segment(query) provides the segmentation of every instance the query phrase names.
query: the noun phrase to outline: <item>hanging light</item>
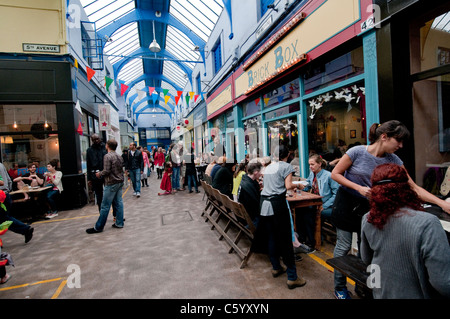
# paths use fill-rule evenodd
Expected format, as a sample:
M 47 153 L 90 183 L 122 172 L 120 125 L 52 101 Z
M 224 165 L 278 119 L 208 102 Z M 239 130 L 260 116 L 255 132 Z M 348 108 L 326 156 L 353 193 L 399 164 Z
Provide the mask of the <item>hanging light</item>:
M 14 129 L 17 129 L 18 125 L 17 127 L 17 123 L 18 122 L 14 121 L 13 126 Z
M 156 53 L 161 51 L 160 45 L 157 43 L 155 35 L 155 28 L 154 21 L 152 21 L 153 25 L 153 34 L 154 38 L 152 43 L 151 43 L 149 47 L 150 51 Z

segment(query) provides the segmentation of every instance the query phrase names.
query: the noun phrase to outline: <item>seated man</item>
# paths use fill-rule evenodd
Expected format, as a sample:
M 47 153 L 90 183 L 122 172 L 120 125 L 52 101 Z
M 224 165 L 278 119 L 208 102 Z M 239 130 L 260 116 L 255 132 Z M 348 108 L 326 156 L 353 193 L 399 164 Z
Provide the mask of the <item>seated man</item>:
M 260 191 L 259 178 L 261 174 L 262 165 L 259 161 L 255 161 L 249 163 L 247 167 L 247 174 L 242 176 L 242 179 L 239 187 L 238 194 L 238 202 L 242 203 L 253 222 L 256 228 L 260 213 Z
M 42 186 L 44 182 L 44 176 L 36 172 L 37 166 L 33 163 L 32 163 L 28 165 L 28 173 L 25 174 L 14 179 L 13 182 L 17 182 L 18 188 L 18 189 L 22 189 L 23 187 L 27 185 L 31 187 Z M 29 199 L 29 195 L 25 192 L 25 199 Z

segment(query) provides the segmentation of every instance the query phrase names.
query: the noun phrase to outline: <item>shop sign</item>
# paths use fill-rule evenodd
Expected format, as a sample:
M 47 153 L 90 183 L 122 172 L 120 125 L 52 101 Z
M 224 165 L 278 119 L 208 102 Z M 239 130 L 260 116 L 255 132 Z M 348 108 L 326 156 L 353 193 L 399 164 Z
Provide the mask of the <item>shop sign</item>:
M 99 104 L 98 108 L 99 120 L 100 131 L 106 131 L 111 129 L 110 107 L 110 105 L 106 103 L 104 104 Z
M 342 0 L 340 1 L 326 1 L 314 11 L 308 15 L 302 20 L 303 16 L 301 14 L 297 19 L 300 24 L 296 26 L 295 21 L 291 21 L 277 33 L 278 38 L 270 39 L 258 50 L 256 54 L 243 64 L 244 73 L 235 79 L 235 98 L 248 93 L 298 63 L 305 61 L 307 53 L 335 36 L 360 19 L 359 4 L 359 0 Z
M 26 52 L 39 52 L 56 53 L 60 53 L 60 46 L 58 45 L 37 44 L 35 44 L 23 43 L 23 51 Z
M 231 84 L 230 84 L 220 93 L 211 101 L 207 103 L 207 115 L 209 116 L 220 109 L 221 108 L 232 101 L 232 95 Z

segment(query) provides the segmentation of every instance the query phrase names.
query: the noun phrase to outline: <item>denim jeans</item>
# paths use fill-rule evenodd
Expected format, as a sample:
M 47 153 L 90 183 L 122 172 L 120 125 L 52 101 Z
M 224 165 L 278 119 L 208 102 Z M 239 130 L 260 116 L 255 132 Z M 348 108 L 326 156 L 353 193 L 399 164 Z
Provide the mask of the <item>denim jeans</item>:
M 173 168 L 172 179 L 172 189 L 180 189 L 180 168 L 179 166 L 177 167 L 174 166 Z
M 122 192 L 123 183 L 116 183 L 118 184 L 108 185 L 104 186 L 103 198 L 101 206 L 100 215 L 95 225 L 95 229 L 98 231 L 102 231 L 106 223 L 109 213 L 112 204 L 116 214 L 116 226 L 120 227 L 124 227 L 123 221 L 123 217 L 124 211 L 123 207 Z
M 353 233 L 352 232 L 341 230 L 343 229 L 336 228 L 336 232 L 337 236 L 336 245 L 334 251 L 333 257 L 339 257 L 347 255 L 350 250 L 351 250 L 352 240 Z M 341 273 L 335 269 L 334 272 L 334 282 L 335 290 L 343 290 L 346 286 L 346 276 Z M 359 235 L 358 238 L 359 240 Z
M 48 204 L 49 204 L 51 211 L 53 212 L 57 211 L 56 199 L 59 195 L 59 190 L 49 190 L 46 195 Z
M 133 187 L 134 192 L 139 193 L 140 193 L 141 189 L 141 172 L 139 168 L 137 169 L 130 169 L 129 171 L 129 175 L 131 179 Z
M 186 175 L 188 186 L 189 191 L 193 190 L 192 189 L 192 183 L 196 191 L 198 191 L 198 187 L 196 181 L 196 176 L 194 175 Z

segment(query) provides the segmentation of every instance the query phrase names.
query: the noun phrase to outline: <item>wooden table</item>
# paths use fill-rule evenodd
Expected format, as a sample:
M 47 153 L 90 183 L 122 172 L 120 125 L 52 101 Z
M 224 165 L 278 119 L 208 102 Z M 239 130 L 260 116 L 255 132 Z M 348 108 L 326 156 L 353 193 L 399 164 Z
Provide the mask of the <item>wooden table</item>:
M 295 230 L 296 220 L 296 208 L 306 207 L 313 206 L 317 206 L 316 216 L 315 239 L 316 244 L 315 247 L 316 250 L 319 250 L 321 245 L 321 222 L 322 200 L 322 196 L 316 195 L 308 192 L 300 191 L 300 194 L 293 192 L 293 196 L 287 196 L 287 200 L 290 206 L 293 217 L 294 227 Z
M 39 193 L 48 189 L 52 188 L 52 186 L 48 186 L 35 188 L 25 186 L 21 189 L 16 191 L 13 191 L 9 193 L 11 195 L 29 193 Z

